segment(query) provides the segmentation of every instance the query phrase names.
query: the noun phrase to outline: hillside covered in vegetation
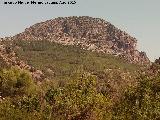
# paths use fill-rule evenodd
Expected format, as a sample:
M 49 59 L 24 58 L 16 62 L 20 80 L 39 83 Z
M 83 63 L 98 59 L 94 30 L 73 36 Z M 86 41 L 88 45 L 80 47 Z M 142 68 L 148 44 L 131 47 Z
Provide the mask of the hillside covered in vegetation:
M 65 18 L 59 18 L 36 24 L 25 30 L 24 32 L 12 37 L 0 39 L 0 120 L 160 120 L 160 59 L 157 59 L 152 65 L 144 52 L 139 52 L 135 47 L 136 39 L 115 27 L 111 24 L 103 20 L 89 17 L 69 17 Z

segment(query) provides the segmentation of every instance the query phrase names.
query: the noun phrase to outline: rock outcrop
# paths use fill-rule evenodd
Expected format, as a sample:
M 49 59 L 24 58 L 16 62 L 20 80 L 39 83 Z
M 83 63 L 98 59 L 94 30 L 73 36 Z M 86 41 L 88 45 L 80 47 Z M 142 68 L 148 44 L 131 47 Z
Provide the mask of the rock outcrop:
M 137 41 L 136 38 L 132 37 L 128 34 L 125 32 L 120 30 L 110 23 L 98 18 L 94 18 L 85 16 L 82 17 L 61 17 L 44 22 L 38 23 L 28 28 L 23 32 L 11 38 L 13 40 L 47 40 L 51 41 L 65 45 L 74 45 L 79 46 L 83 49 L 111 54 L 117 56 L 121 57 L 125 59 L 131 63 L 142 64 L 146 64 L 150 63 L 150 62 L 145 52 L 139 52 L 136 48 Z
M 155 60 L 155 64 L 156 64 L 160 65 L 160 56 L 159 58 Z
M 44 73 L 43 75 L 42 71 L 38 70 L 24 62 L 24 61 L 18 59 L 18 57 L 16 55 L 15 51 L 12 50 L 12 47 L 6 46 L 7 45 L 3 44 L 3 40 L 5 39 L 1 39 L 0 42 L 0 67 L 4 68 L 12 66 L 14 66 L 20 69 L 28 70 L 31 74 L 34 79 L 36 80 L 40 80 L 44 79 Z M 11 44 L 10 46 L 12 46 Z

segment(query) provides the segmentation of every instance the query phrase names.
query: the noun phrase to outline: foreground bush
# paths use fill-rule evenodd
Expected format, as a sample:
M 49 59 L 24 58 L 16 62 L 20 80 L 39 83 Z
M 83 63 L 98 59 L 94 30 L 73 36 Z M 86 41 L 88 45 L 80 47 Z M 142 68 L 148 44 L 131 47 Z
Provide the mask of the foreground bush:
M 115 105 L 114 114 L 115 112 L 115 118 L 113 119 L 126 120 L 159 120 L 160 118 L 160 77 L 158 76 L 151 78 L 148 76 L 141 76 L 137 86 L 134 88 L 129 88 L 126 92 L 124 96 L 120 102 Z
M 136 86 L 129 87 L 125 92 L 123 96 L 118 100 L 113 102 L 113 100 L 109 98 L 109 95 L 99 89 L 96 76 L 91 75 L 87 73 L 81 74 L 76 74 L 72 79 L 74 80 L 68 80 L 68 82 L 60 85 L 56 82 L 52 81 L 44 81 L 40 84 L 35 84 L 31 78 L 30 74 L 25 71 L 13 68 L 8 70 L 6 69 L 0 71 L 0 91 L 2 95 L 0 99 L 0 120 L 160 120 L 160 76 L 156 76 L 152 77 L 148 76 L 141 76 L 138 81 Z
M 9 98 L 5 98 L 4 100 L 0 102 L 0 120 L 37 120 L 41 117 L 39 117 L 39 113 L 37 111 L 29 112 L 28 113 L 27 109 L 22 109 L 18 108 L 14 103 L 13 105 L 13 101 Z
M 9 119 L 13 120 L 22 119 L 29 119 L 33 120 L 38 119 L 45 120 L 81 120 L 90 119 L 94 120 L 109 119 L 111 118 L 111 114 L 110 109 L 111 104 L 110 100 L 107 96 L 102 94 L 97 91 L 97 82 L 96 77 L 88 74 L 78 75 L 72 80 L 68 83 L 61 87 L 55 87 L 54 85 L 50 85 L 50 87 L 45 87 L 48 89 L 44 90 L 42 89 L 38 91 L 31 91 L 31 88 L 45 86 L 45 84 L 39 86 L 34 84 L 30 77 L 26 72 L 16 69 L 12 69 L 8 70 L 1 70 L 1 90 L 2 94 L 5 99 L 1 100 L 0 105 L 0 111 L 2 111 L 0 114 L 0 119 Z
M 60 119 L 63 120 L 63 119 L 78 120 L 93 119 L 98 120 L 110 118 L 111 116 L 109 108 L 111 104 L 109 98 L 100 93 L 97 92 L 96 85 L 96 80 L 94 76 L 89 76 L 85 74 L 71 82 L 64 87 L 56 89 L 50 89 L 46 94 L 46 99 L 50 104 L 52 107 L 52 118 Z
M 17 68 L 12 68 L 8 70 L 6 69 L 0 70 L 0 92 L 1 92 L 3 97 L 10 96 L 22 95 L 24 94 L 28 95 L 32 93 L 35 89 L 35 85 L 32 79 L 30 74 L 26 71 L 22 70 L 20 70 Z

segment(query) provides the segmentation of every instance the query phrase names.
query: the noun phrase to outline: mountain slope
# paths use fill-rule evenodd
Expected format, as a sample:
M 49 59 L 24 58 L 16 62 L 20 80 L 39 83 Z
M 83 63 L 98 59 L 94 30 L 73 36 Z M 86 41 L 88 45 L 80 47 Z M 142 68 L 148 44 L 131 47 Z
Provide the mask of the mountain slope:
M 117 56 L 119 56 L 125 59 L 131 63 L 142 64 L 146 64 L 150 63 L 149 59 L 148 58 L 144 52 L 139 52 L 136 48 L 137 40 L 126 33 L 117 28 L 113 25 L 110 23 L 98 18 L 95 18 L 84 16 L 80 17 L 61 17 L 36 24 L 28 28 L 23 32 L 9 39 L 16 40 L 47 40 L 63 44 L 64 45 L 74 45 L 79 46 L 83 49 L 111 54 Z
M 63 66 L 61 65 L 68 64 L 68 66 L 73 66 L 69 69 L 71 69 L 74 71 L 75 68 L 76 70 L 76 66 L 80 66 L 79 67 L 83 65 L 85 70 L 85 68 L 89 70 L 88 72 L 90 72 L 94 71 L 94 68 L 96 71 L 101 70 L 107 68 L 115 68 L 119 69 L 119 68 L 124 70 L 133 71 L 137 70 L 138 66 L 139 65 L 130 64 L 121 59 L 118 58 L 114 56 L 102 53 L 98 53 L 85 50 L 83 50 L 75 46 L 64 46 L 60 44 L 55 43 L 43 40 L 44 41 L 15 41 L 12 43 L 12 47 L 16 53 L 19 59 L 26 61 L 28 61 L 28 63 L 34 65 L 40 69 L 45 69 L 43 68 L 45 65 L 45 68 L 51 68 L 48 66 L 51 66 L 65 71 L 66 68 L 69 68 L 65 65 L 63 69 Z M 20 47 L 18 48 L 18 50 L 16 46 Z M 54 66 L 51 65 L 54 64 Z
M 13 41 L 4 40 L 5 41 L 1 40 L 3 41 L 0 41 L 0 68 L 9 68 L 13 66 L 15 66 L 21 69 L 24 69 L 30 71 L 31 74 L 33 78 L 39 80 L 43 78 L 44 78 L 43 73 L 41 71 L 36 69 L 32 66 L 27 64 L 27 61 L 24 61 L 17 56 L 15 49 L 19 49 L 17 47 L 19 46 L 13 46 Z
M 47 79 L 57 81 L 61 81 L 62 84 L 68 83 L 68 80 L 72 79 L 76 74 L 89 73 L 96 76 L 100 84 L 105 82 L 107 86 L 111 86 L 109 88 L 113 98 L 113 96 L 117 98 L 125 88 L 129 85 L 137 84 L 136 83 L 136 78 L 138 74 L 137 74 L 141 66 L 129 63 L 124 61 L 124 60 L 114 56 L 102 53 L 93 52 L 81 49 L 79 47 L 73 46 L 66 46 L 56 43 L 44 40 L 40 41 L 31 41 L 21 40 L 17 40 L 15 41 L 11 41 L 10 40 L 9 45 L 15 53 L 17 57 L 17 61 L 22 61 L 28 65 L 35 69 L 33 75 L 38 76 L 35 74 L 37 70 L 41 70 L 43 73 L 43 77 L 39 80 L 44 80 L 44 76 Z

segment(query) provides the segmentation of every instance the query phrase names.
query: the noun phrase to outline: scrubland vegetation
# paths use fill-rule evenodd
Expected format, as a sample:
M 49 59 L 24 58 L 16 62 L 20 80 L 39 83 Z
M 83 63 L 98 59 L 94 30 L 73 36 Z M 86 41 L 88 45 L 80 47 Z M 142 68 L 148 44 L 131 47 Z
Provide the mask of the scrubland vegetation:
M 124 93 L 118 101 L 114 102 L 110 96 L 110 95 L 99 89 L 98 88 L 97 77 L 88 73 L 81 74 L 77 74 L 73 77 L 74 79 L 67 81 L 69 82 L 61 86 L 61 83 L 48 80 L 42 82 L 38 84 L 33 80 L 28 72 L 14 68 L 10 69 L 4 69 L 0 71 L 0 90 L 1 94 L 0 105 L 0 119 L 5 120 L 16 120 L 20 119 L 25 120 L 33 120 L 37 119 L 44 120 L 86 120 L 135 120 L 158 120 L 160 115 L 160 78 L 158 76 L 152 79 L 148 79 L 145 75 L 139 78 L 138 85 L 134 87 L 129 87 Z
M 160 75 L 158 74 L 151 77 L 150 75 L 137 72 L 139 70 L 140 66 L 127 63 L 124 61 L 110 55 L 82 50 L 73 46 L 63 46 L 55 43 L 40 41 L 42 42 L 34 41 L 26 42 L 20 41 L 11 43 L 18 57 L 38 69 L 43 70 L 46 77 L 44 80 L 40 81 L 34 80 L 29 72 L 15 67 L 5 68 L 1 68 L 0 73 L 0 120 L 160 120 Z

